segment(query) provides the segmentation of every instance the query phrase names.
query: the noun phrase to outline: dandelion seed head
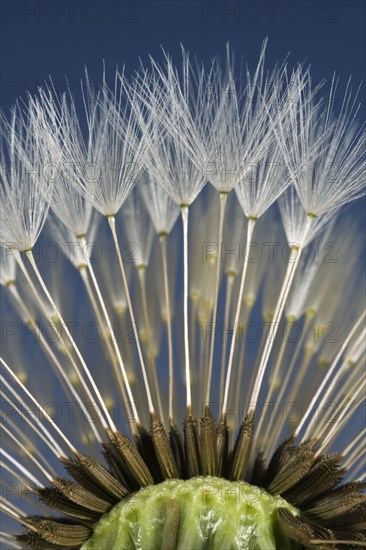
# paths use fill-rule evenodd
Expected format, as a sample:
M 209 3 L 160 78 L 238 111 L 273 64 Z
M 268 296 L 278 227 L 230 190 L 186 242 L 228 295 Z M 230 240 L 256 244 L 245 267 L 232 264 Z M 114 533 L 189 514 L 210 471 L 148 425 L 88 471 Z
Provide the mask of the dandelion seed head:
M 178 68 L 168 53 L 128 78 L 124 69 L 117 70 L 111 87 L 104 70 L 101 86 L 93 85 L 86 70 L 82 85 L 81 110 L 69 88 L 60 95 L 51 81 L 11 113 L 10 122 L 1 114 L 0 176 L 2 196 L 0 275 L 3 323 L 1 367 L 2 433 L 1 466 L 12 487 L 0 501 L 7 532 L 0 532 L 0 542 L 15 547 L 98 548 L 102 547 L 161 548 L 242 548 L 355 547 L 364 545 L 365 487 L 363 480 L 365 321 L 363 238 L 355 206 L 343 207 L 363 195 L 364 161 L 364 128 L 357 125 L 358 99 L 348 83 L 338 114 L 332 104 L 339 82 L 334 78 L 327 98 L 323 98 L 323 83 L 313 86 L 310 70 L 302 65 L 290 72 L 287 62 L 266 70 L 264 41 L 255 70 L 246 67 L 239 76 L 229 45 L 223 64 L 217 57 L 207 66 L 194 59 L 183 48 Z

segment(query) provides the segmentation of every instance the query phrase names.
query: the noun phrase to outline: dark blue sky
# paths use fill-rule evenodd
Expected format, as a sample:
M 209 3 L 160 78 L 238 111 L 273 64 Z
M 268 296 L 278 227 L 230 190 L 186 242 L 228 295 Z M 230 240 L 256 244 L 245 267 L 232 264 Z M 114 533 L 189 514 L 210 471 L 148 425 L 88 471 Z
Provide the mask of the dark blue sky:
M 270 67 L 277 60 L 281 60 L 290 51 L 290 63 L 306 59 L 311 63 L 315 80 L 331 76 L 334 70 L 345 80 L 351 73 L 357 83 L 363 78 L 365 63 L 365 21 L 366 3 L 362 0 L 289 0 L 200 1 L 80 0 L 3 0 L 1 7 L 1 103 L 8 108 L 18 96 L 23 96 L 26 89 L 31 91 L 50 74 L 58 85 L 66 73 L 71 82 L 78 81 L 86 64 L 94 80 L 99 78 L 103 58 L 110 68 L 125 62 L 131 71 L 137 64 L 139 55 L 146 59 L 148 53 L 160 58 L 160 44 L 173 54 L 179 51 L 179 41 L 190 51 L 205 59 L 222 50 L 229 39 L 239 57 L 243 53 L 250 64 L 256 61 L 262 40 L 265 36 L 269 36 L 268 58 Z

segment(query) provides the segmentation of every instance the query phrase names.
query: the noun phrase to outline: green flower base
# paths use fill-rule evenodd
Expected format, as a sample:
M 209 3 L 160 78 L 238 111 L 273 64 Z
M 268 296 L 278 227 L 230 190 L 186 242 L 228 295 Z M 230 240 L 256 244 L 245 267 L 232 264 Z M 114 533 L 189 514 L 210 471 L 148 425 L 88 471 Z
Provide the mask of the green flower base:
M 297 516 L 299 511 L 280 497 L 273 497 L 264 490 L 242 481 L 234 482 L 214 477 L 197 477 L 186 481 L 180 480 L 168 480 L 160 484 L 144 488 L 119 503 L 96 524 L 92 537 L 82 546 L 82 550 L 154 550 L 161 549 L 202 550 L 248 549 L 253 550 L 295 549 L 300 547 L 282 533 L 276 519 L 276 509 L 285 507 Z

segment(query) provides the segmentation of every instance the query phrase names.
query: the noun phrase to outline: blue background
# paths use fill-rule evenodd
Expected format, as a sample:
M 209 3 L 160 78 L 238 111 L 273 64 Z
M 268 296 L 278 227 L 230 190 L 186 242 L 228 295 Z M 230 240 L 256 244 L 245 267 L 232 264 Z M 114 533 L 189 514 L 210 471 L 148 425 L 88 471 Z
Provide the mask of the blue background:
M 158 59 L 161 55 L 161 45 L 175 56 L 179 51 L 179 42 L 183 43 L 186 49 L 206 60 L 218 52 L 223 52 L 225 43 L 229 40 L 238 56 L 243 54 L 250 65 L 256 62 L 263 37 L 269 36 L 268 56 L 269 66 L 282 59 L 290 52 L 290 65 L 305 60 L 311 63 L 314 80 L 331 77 L 335 70 L 345 83 L 351 73 L 357 85 L 362 79 L 365 65 L 365 25 L 366 3 L 362 0 L 344 0 L 332 1 L 322 0 L 296 1 L 279 0 L 189 1 L 59 0 L 2 0 L 1 9 L 1 104 L 6 108 L 12 105 L 17 97 L 24 97 L 26 90 L 34 91 L 39 84 L 51 74 L 56 85 L 63 87 L 65 74 L 76 86 L 86 65 L 92 78 L 98 80 L 101 74 L 102 60 L 106 59 L 107 67 L 113 70 L 116 64 L 126 63 L 128 70 L 134 70 L 140 56 L 146 61 L 148 53 Z

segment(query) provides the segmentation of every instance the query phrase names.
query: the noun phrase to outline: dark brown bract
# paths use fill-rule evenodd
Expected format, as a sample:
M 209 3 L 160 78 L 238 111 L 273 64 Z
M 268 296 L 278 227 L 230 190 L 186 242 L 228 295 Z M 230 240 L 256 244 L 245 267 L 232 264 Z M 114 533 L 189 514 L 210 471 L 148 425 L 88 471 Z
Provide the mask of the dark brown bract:
M 271 495 L 280 495 L 301 511 L 298 518 L 285 508 L 278 509 L 277 518 L 280 527 L 286 535 L 306 548 L 345 548 L 354 549 L 364 547 L 357 543 L 366 543 L 366 497 L 363 491 L 366 484 L 359 482 L 341 483 L 345 472 L 341 465 L 342 456 L 335 454 L 317 455 L 317 440 L 305 441 L 297 446 L 291 436 L 281 444 L 266 465 L 260 452 L 256 457 L 250 473 L 247 467 L 254 451 L 251 447 L 254 422 L 250 415 L 241 424 L 234 446 L 229 448 L 229 432 L 225 422 L 217 424 L 207 408 L 198 428 L 198 420 L 189 414 L 185 419 L 183 436 L 172 421 L 169 436 L 156 416 L 152 416 L 150 432 L 140 425 L 134 442 L 121 433 L 108 432 L 109 443 L 104 444 L 103 452 L 109 468 L 103 466 L 91 457 L 79 454 L 63 460 L 64 466 L 74 481 L 64 478 L 55 478 L 52 487 L 33 490 L 47 506 L 62 514 L 63 518 L 26 517 L 23 522 L 29 529 L 15 538 L 33 548 L 63 547 L 78 548 L 92 535 L 94 524 L 119 501 L 143 487 L 174 478 L 187 479 L 197 476 L 214 475 L 234 481 L 244 479 L 254 485 L 265 488 Z

